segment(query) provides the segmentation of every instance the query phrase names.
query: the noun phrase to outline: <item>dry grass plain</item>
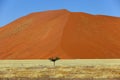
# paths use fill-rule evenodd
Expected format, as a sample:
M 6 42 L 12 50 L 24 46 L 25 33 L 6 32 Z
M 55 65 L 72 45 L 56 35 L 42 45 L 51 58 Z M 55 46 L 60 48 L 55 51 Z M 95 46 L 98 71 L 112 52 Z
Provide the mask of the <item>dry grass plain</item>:
M 84 59 L 64 60 L 60 59 L 62 60 L 56 61 L 56 66 L 54 67 L 52 62 L 48 60 L 0 60 L 0 80 L 120 80 L 120 60 L 118 59 L 97 59 L 91 60 L 93 59 L 88 59 L 84 60 Z

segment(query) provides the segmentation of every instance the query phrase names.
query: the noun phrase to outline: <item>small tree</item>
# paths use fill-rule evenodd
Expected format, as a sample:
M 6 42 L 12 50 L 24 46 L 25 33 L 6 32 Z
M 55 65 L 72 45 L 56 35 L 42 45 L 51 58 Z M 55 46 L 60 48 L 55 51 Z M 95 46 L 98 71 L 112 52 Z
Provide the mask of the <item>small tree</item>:
M 60 59 L 59 57 L 55 57 L 54 59 L 53 57 L 48 59 L 53 62 L 54 68 L 55 66 L 55 62 Z

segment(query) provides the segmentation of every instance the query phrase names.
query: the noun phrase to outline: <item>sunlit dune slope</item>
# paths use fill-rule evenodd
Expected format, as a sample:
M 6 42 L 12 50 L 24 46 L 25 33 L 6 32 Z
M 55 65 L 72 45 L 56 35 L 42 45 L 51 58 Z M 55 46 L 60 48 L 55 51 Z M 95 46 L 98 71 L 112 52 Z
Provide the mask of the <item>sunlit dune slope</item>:
M 33 13 L 26 16 L 22 17 L 11 23 L 1 28 L 0 29 L 0 59 L 46 59 L 50 57 L 54 57 L 57 56 L 61 58 L 68 59 L 94 59 L 98 58 L 100 59 L 105 58 L 103 59 L 114 58 L 120 58 L 120 18 L 108 16 L 96 15 L 92 15 L 84 13 L 78 12 L 70 12 L 66 10 L 56 10 L 52 11 L 49 11 Z

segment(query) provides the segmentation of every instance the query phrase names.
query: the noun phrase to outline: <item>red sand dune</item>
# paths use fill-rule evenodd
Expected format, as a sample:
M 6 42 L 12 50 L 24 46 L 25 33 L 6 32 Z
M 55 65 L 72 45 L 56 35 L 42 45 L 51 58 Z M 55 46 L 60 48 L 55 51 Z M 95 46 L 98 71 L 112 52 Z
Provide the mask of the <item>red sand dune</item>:
M 0 29 L 0 59 L 40 59 L 58 56 L 58 57 L 68 59 L 95 59 L 99 58 L 101 59 L 116 58 L 120 58 L 120 18 L 107 16 L 97 15 L 92 15 L 84 13 L 78 12 L 70 12 L 66 10 L 57 10 L 53 11 L 49 11 L 33 13 L 23 17 L 5 26 Z

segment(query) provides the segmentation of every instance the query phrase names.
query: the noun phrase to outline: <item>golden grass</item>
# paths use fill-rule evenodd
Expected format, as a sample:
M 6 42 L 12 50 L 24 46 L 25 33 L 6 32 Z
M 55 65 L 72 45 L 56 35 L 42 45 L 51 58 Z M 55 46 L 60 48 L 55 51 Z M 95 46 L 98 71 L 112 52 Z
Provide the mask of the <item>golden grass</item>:
M 79 65 L 77 61 L 69 60 L 67 61 L 63 60 L 59 60 L 61 61 L 56 62 L 56 67 L 55 67 L 51 64 L 53 63 L 48 60 L 42 61 L 44 62 L 48 62 L 49 64 L 47 65 L 43 65 L 48 63 L 46 63 L 42 64 L 40 60 L 36 61 L 33 60 L 32 63 L 34 63 L 30 65 L 31 62 L 28 61 L 24 61 L 25 62 L 20 61 L 16 61 L 12 60 L 13 61 L 8 61 L 10 63 L 8 64 L 7 65 L 7 61 L 1 61 L 0 62 L 2 65 L 0 68 L 0 76 L 1 80 L 2 78 L 6 79 L 8 78 L 12 80 L 14 78 L 30 78 L 25 80 L 27 80 L 31 79 L 35 80 L 42 78 L 48 78 L 65 79 L 79 79 L 77 80 L 82 79 L 111 79 L 115 78 L 119 80 L 120 78 L 120 66 L 119 62 L 118 65 L 116 60 L 115 63 L 113 59 L 114 65 L 111 61 L 112 64 L 108 63 L 109 64 L 103 64 L 103 63 L 98 61 L 97 63 L 99 64 L 95 64 L 96 63 L 94 62 L 93 62 L 94 64 L 88 64 L 88 65 L 79 63 Z M 61 62 L 64 61 L 65 64 L 66 62 L 66 65 L 62 65 Z M 71 63 L 76 63 L 76 65 L 74 64 L 73 65 L 69 63 L 68 65 L 68 63 L 70 61 Z M 30 64 L 28 66 L 27 62 Z M 90 61 L 88 62 L 90 63 Z M 107 60 L 106 62 L 108 62 Z

